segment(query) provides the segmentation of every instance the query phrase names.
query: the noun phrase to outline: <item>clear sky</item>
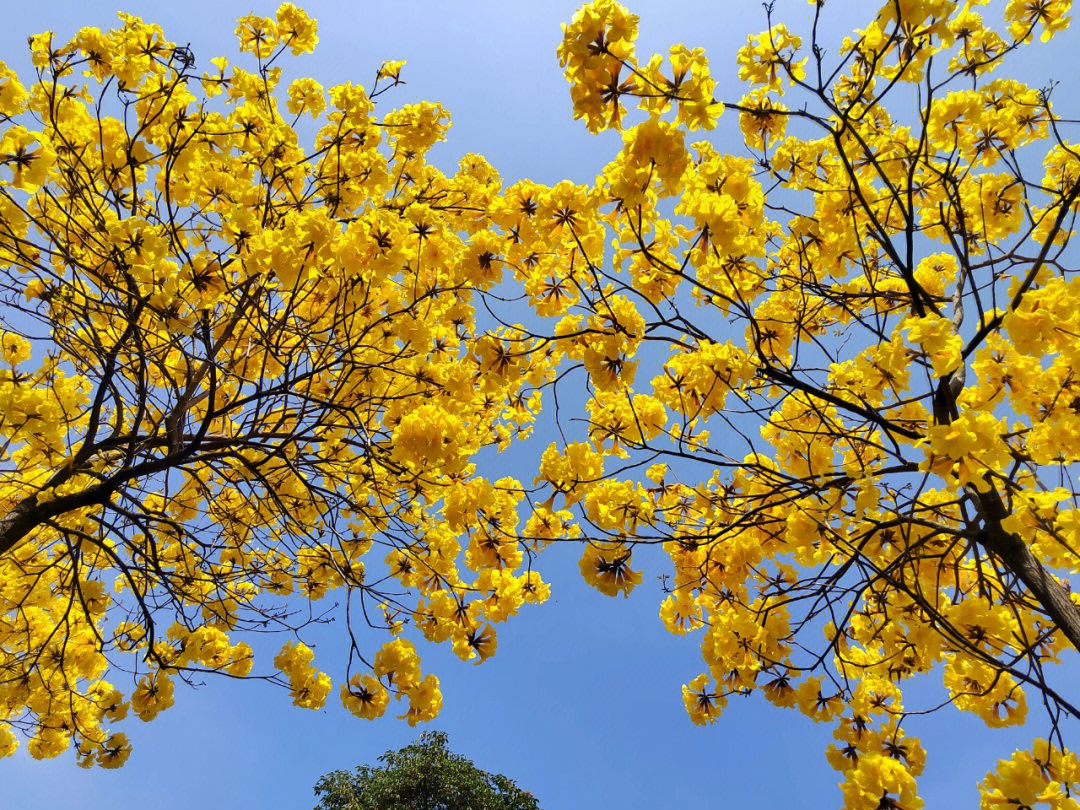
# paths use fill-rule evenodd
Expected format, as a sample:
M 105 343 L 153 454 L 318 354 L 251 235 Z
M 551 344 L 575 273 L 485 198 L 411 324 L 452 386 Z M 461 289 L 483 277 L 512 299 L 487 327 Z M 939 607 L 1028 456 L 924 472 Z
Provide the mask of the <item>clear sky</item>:
M 553 600 L 500 626 L 498 655 L 479 668 L 420 642 L 425 667 L 441 677 L 446 708 L 432 727 L 447 731 L 451 747 L 487 770 L 504 773 L 537 795 L 546 810 L 589 808 L 834 808 L 839 806 L 838 776 L 824 760 L 832 729 L 757 699 L 733 700 L 722 720 L 707 730 L 692 726 L 682 709 L 680 686 L 703 669 L 696 640 L 671 637 L 659 623 L 659 556 L 640 559 L 646 578 L 627 600 L 607 598 L 585 587 L 577 571 L 577 550 L 552 548 L 538 566 L 553 587 Z M 384 106 L 425 98 L 442 101 L 454 116 L 449 141 L 436 147 L 431 158 L 448 169 L 463 152 L 482 152 L 509 182 L 525 176 L 546 184 L 565 178 L 588 183 L 616 150 L 616 136 L 592 137 L 571 116 L 569 94 L 554 55 L 562 22 L 573 16 L 576 0 L 418 2 L 298 2 L 321 23 L 316 54 L 286 60 L 287 72 L 312 76 L 327 85 L 351 79 L 368 85 L 383 59 L 407 59 L 406 86 Z M 70 755 L 37 763 L 24 752 L 0 763 L 0 810 L 254 808 L 310 808 L 314 781 L 325 771 L 374 761 L 385 749 L 402 746 L 420 733 L 388 715 L 374 724 L 351 717 L 332 695 L 324 711 L 293 709 L 286 692 L 268 685 L 212 678 L 198 690 L 177 687 L 176 706 L 150 724 L 124 723 L 136 749 L 124 769 L 80 771 Z M 950 709 L 910 727 L 928 749 L 928 765 L 919 789 L 929 808 L 976 806 L 975 783 L 997 760 L 1043 731 L 1034 699 L 1028 729 L 989 732 L 979 721 Z M 755 0 L 629 1 L 641 18 L 640 54 L 662 51 L 675 42 L 706 46 L 724 100 L 740 97 L 733 59 L 746 34 L 764 29 L 764 11 Z M 201 70 L 217 55 L 236 56 L 233 19 L 249 9 L 272 16 L 277 2 L 242 3 L 170 0 L 128 3 L 126 10 L 162 24 L 169 39 L 191 45 Z M 51 28 L 63 42 L 81 25 L 109 26 L 117 0 L 6 3 L 0 33 L 0 58 L 26 75 L 26 35 Z M 1059 111 L 1080 114 L 1074 54 L 1080 44 L 1080 23 L 1022 67 L 1022 77 L 1041 86 L 1049 77 L 1063 81 L 1056 95 Z M 865 21 L 877 3 L 829 0 L 826 31 L 836 53 L 840 35 Z M 539 452 L 552 438 L 542 429 L 535 438 L 498 459 L 505 472 L 530 481 Z M 333 627 L 312 636 L 325 669 L 344 659 L 342 630 Z M 736 117 L 730 114 L 710 138 L 722 149 L 739 150 Z M 809 8 L 805 0 L 779 0 L 776 19 L 801 21 Z

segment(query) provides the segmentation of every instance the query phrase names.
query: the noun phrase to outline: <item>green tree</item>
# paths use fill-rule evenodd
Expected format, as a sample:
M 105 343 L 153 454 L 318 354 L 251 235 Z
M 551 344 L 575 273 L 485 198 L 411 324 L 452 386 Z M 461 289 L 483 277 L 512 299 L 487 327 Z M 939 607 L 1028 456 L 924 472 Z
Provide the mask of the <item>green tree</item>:
M 539 810 L 539 805 L 532 793 L 519 789 L 508 777 L 490 774 L 475 767 L 471 761 L 448 750 L 446 733 L 426 732 L 415 742 L 397 751 L 389 751 L 378 758 L 383 767 L 358 766 L 354 772 L 339 770 L 323 775 L 315 786 L 315 792 L 320 800 L 315 810 Z

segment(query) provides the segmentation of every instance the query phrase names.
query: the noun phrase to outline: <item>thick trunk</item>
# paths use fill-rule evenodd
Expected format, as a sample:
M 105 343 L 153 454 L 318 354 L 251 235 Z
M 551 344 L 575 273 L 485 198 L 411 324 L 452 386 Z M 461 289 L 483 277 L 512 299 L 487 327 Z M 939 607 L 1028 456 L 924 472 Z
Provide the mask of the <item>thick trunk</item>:
M 37 504 L 35 495 L 22 501 L 0 519 L 0 555 L 6 554 L 17 546 L 20 541 L 47 517 L 45 509 Z
M 31 532 L 46 521 L 68 512 L 104 502 L 115 487 L 101 484 L 96 484 L 80 492 L 67 495 L 38 504 L 37 494 L 25 498 L 0 519 L 0 556 L 9 553 Z M 59 475 L 52 480 L 57 481 L 65 480 L 70 477 L 66 472 L 62 479 Z
M 1004 565 L 1021 580 L 1056 626 L 1079 652 L 1080 650 L 1080 608 L 1071 599 L 1068 591 L 1049 573 L 1021 539 L 1007 532 L 996 522 L 980 535 L 981 544 L 1001 560 Z
M 997 489 L 991 488 L 988 492 L 974 493 L 983 521 L 983 528 L 978 537 L 980 544 L 999 559 L 1008 569 L 1019 578 L 1056 626 L 1068 639 L 1076 650 L 1080 651 L 1080 607 L 1073 603 L 1066 588 L 1053 577 L 1031 551 L 1022 539 L 1004 529 L 1001 522 L 1010 514 Z

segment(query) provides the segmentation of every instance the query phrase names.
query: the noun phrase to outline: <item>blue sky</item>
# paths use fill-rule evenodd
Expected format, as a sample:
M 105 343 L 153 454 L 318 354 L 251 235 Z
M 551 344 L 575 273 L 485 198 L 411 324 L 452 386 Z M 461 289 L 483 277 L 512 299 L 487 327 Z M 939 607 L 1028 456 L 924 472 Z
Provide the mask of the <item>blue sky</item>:
M 537 795 L 547 810 L 586 808 L 833 808 L 839 806 L 838 777 L 824 761 L 831 730 L 756 699 L 734 700 L 720 722 L 706 730 L 692 726 L 681 708 L 680 685 L 702 670 L 697 642 L 668 635 L 658 620 L 660 556 L 643 555 L 644 581 L 628 599 L 609 599 L 585 587 L 577 571 L 577 550 L 552 548 L 538 566 L 553 586 L 553 599 L 500 627 L 498 655 L 479 668 L 422 644 L 425 668 L 439 673 L 446 703 L 433 727 L 448 731 L 451 747 L 488 770 L 504 773 Z M 327 86 L 348 79 L 368 84 L 383 59 L 407 59 L 406 85 L 388 104 L 426 98 L 443 101 L 454 117 L 448 142 L 437 147 L 431 158 L 447 168 L 468 151 L 484 153 L 507 182 L 526 176 L 546 184 L 565 178 L 588 183 L 614 152 L 617 135 L 591 136 L 571 118 L 569 95 L 554 54 L 562 22 L 569 20 L 577 2 L 399 2 L 300 3 L 320 21 L 320 46 L 314 55 L 286 61 L 288 73 L 313 76 Z M 324 772 L 374 760 L 383 750 L 404 745 L 419 733 L 389 716 L 372 724 L 352 717 L 333 699 L 318 713 L 293 708 L 285 691 L 263 684 L 211 679 L 199 690 L 177 688 L 176 706 L 149 724 L 125 723 L 136 750 L 122 771 L 79 771 L 70 756 L 35 763 L 24 752 L 0 763 L 0 808 L 232 808 L 311 807 L 313 782 Z M 1031 729 L 989 731 L 976 720 L 950 709 L 911 727 L 928 749 L 929 762 L 919 787 L 928 807 L 976 805 L 975 783 L 997 760 L 1041 731 L 1034 699 Z M 629 6 L 642 17 L 639 53 L 662 51 L 675 42 L 706 46 L 724 99 L 739 98 L 733 56 L 747 34 L 765 27 L 761 5 L 751 0 L 675 2 L 636 1 Z M 272 15 L 276 3 L 184 2 L 130 2 L 125 9 L 162 24 L 172 40 L 190 44 L 202 69 L 217 55 L 235 56 L 234 18 L 250 9 Z M 53 28 L 62 42 L 82 25 L 109 26 L 115 0 L 9 5 L 0 32 L 0 58 L 25 73 L 27 34 Z M 1048 76 L 1062 81 L 1056 96 L 1060 110 L 1076 113 L 1077 85 L 1067 57 L 1080 43 L 1077 26 L 1020 67 L 1024 78 L 1041 85 Z M 829 0 L 825 38 L 835 42 L 867 14 L 871 3 Z M 499 458 L 501 470 L 529 481 L 539 451 L 552 437 L 542 430 L 533 440 Z M 320 663 L 330 670 L 343 643 L 340 628 L 315 633 Z M 724 118 L 711 140 L 723 149 L 739 150 L 734 115 Z M 776 18 L 799 21 L 809 12 L 805 0 L 780 0 Z

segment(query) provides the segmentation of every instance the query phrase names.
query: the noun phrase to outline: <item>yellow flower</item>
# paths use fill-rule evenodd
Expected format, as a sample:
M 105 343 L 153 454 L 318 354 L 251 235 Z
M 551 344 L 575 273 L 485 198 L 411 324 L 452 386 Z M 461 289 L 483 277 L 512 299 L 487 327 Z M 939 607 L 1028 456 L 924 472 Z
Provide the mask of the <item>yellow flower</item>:
M 132 748 L 125 733 L 114 733 L 103 744 L 96 757 L 98 764 L 104 768 L 113 769 L 121 767 L 129 758 Z
M 441 711 L 443 700 L 438 677 L 429 674 L 419 683 L 408 691 L 409 707 L 407 713 L 402 716 L 411 726 L 434 719 Z
M 303 11 L 292 3 L 287 2 L 280 5 L 276 13 L 276 32 L 277 38 L 283 45 L 288 46 L 294 55 L 313 52 L 318 42 L 317 31 L 317 22 Z
M 33 193 L 44 184 L 56 159 L 56 155 L 47 137 L 42 133 L 31 132 L 21 126 L 15 126 L 6 131 L 0 139 L 0 165 L 6 166 L 13 174 L 12 184 L 17 188 Z
M 363 719 L 373 720 L 384 715 L 389 699 L 389 694 L 384 686 L 375 679 L 369 675 L 356 675 L 346 684 L 341 684 L 341 697 L 343 704 L 351 713 Z
M 962 339 L 957 333 L 951 321 L 941 315 L 929 314 L 920 318 L 910 318 L 902 328 L 906 330 L 910 341 L 921 346 L 930 358 L 934 377 L 943 377 L 958 368 L 961 362 Z
M 715 721 L 719 716 L 728 701 L 724 695 L 709 688 L 710 682 L 709 675 L 701 674 L 682 687 L 683 702 L 692 722 L 698 725 L 706 725 Z
M 131 697 L 131 706 L 140 720 L 147 721 L 154 719 L 160 712 L 172 706 L 174 702 L 173 694 L 174 686 L 172 679 L 162 671 L 151 674 L 145 675 L 139 682 Z

